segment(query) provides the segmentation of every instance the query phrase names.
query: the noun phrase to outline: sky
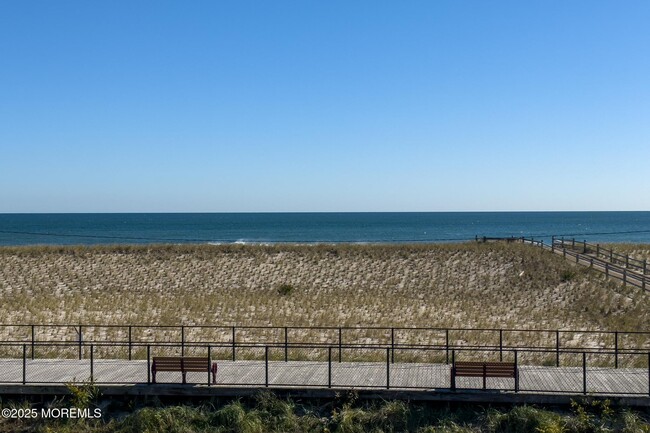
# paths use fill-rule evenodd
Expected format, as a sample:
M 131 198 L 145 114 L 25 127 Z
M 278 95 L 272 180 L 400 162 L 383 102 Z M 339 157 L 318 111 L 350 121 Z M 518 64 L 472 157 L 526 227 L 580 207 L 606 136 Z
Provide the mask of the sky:
M 7 1 L 0 2 L 0 212 L 247 212 L 605 210 L 650 210 L 650 2 L 646 1 L 302 1 Z

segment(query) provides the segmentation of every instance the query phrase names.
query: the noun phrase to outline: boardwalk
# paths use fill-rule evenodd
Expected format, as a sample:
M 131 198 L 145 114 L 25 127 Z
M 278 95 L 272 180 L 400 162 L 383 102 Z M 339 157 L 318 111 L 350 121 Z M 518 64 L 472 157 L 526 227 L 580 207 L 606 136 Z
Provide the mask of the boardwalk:
M 218 361 L 217 386 L 255 387 L 264 386 L 311 387 L 326 388 L 330 385 L 335 388 L 425 389 L 423 390 L 450 389 L 450 366 L 446 364 L 400 363 L 390 364 L 375 362 L 332 362 L 330 371 L 328 362 L 296 361 L 268 361 L 268 371 L 264 361 L 242 361 Z M 620 369 L 591 367 L 587 368 L 584 382 L 582 367 L 552 367 L 523 365 L 519 367 L 521 392 L 582 394 L 585 390 L 588 394 L 650 396 L 649 371 L 644 368 L 624 368 Z M 46 360 L 25 360 L 25 383 L 30 384 L 53 384 L 87 380 L 91 377 L 90 361 L 50 359 Z M 94 360 L 92 371 L 93 379 L 97 384 L 137 384 L 148 383 L 147 360 L 130 361 L 122 360 Z M 23 359 L 5 359 L 0 361 L 0 384 L 23 384 Z M 494 390 L 514 390 L 514 379 L 487 378 L 487 388 Z M 457 378 L 457 388 L 462 389 L 482 389 L 482 378 Z M 181 383 L 181 373 L 162 373 L 158 374 L 158 383 Z M 188 373 L 188 382 L 207 385 L 210 378 L 207 373 Z

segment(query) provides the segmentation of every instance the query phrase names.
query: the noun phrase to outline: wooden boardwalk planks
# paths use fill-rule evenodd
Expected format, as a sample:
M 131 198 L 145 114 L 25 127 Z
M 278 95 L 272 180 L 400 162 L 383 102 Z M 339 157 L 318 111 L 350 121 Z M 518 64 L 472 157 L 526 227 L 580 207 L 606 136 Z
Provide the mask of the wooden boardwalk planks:
M 332 387 L 343 388 L 387 388 L 387 364 L 379 362 L 331 362 L 331 373 L 327 362 L 311 361 L 268 361 L 268 381 L 265 362 L 256 360 L 226 361 L 218 360 L 217 385 L 247 387 L 274 386 L 326 388 L 331 380 Z M 519 367 L 520 392 L 562 393 L 579 394 L 585 392 L 582 367 L 555 367 L 523 365 Z M 650 396 L 650 385 L 648 379 L 648 370 L 644 368 L 612 368 L 588 367 L 587 371 L 586 392 L 610 395 L 622 394 Z M 390 389 L 448 389 L 450 385 L 450 366 L 446 364 L 406 363 L 396 363 L 389 366 Z M 25 364 L 25 378 L 27 384 L 47 383 L 52 384 L 84 381 L 90 378 L 90 360 L 48 359 L 44 360 L 27 360 Z M 102 359 L 93 361 L 93 380 L 99 384 L 138 384 L 147 383 L 147 360 L 108 360 Z M 0 384 L 23 384 L 23 359 L 0 359 Z M 514 390 L 514 378 L 487 378 L 487 388 L 494 390 Z M 482 378 L 457 377 L 457 389 L 482 389 Z M 181 374 L 174 372 L 160 372 L 157 379 L 161 383 L 181 383 Z M 187 377 L 188 383 L 207 384 L 210 378 L 208 373 L 190 372 Z

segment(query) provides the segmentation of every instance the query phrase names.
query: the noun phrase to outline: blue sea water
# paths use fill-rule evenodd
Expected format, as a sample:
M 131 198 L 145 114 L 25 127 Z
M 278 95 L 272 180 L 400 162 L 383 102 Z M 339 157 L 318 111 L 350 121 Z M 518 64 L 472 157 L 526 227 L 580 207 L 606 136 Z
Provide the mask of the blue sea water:
M 592 242 L 621 242 L 650 243 L 650 212 L 436 212 L 432 213 L 208 213 L 70 214 L 0 214 L 0 245 L 25 245 L 42 244 L 59 245 L 86 244 L 211 243 L 217 244 L 236 243 L 413 243 L 458 242 L 472 239 L 476 236 L 500 237 L 521 236 L 549 239 L 553 235 L 585 239 Z

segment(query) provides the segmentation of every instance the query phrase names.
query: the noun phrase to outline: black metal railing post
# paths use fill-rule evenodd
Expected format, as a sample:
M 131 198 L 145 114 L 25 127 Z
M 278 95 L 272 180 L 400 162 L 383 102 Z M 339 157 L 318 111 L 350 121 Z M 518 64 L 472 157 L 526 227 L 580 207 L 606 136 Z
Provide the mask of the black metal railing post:
M 235 362 L 236 360 L 236 330 L 235 326 L 232 326 L 232 361 Z
M 445 336 L 446 344 L 445 342 L 446 350 L 446 364 L 449 364 L 449 349 L 450 351 L 449 343 L 449 329 L 445 329 Z
M 185 356 L 185 326 L 183 325 L 181 325 L 181 356 Z
M 288 362 L 288 327 L 285 326 L 284 329 L 284 358 L 285 362 Z
M 269 347 L 265 345 L 265 387 L 269 387 Z
M 615 343 L 614 347 L 615 357 L 615 369 L 618 369 L 619 347 L 619 340 L 618 335 L 619 337 L 618 331 L 615 331 L 614 335 L 615 339 L 614 343 Z
M 211 352 L 211 346 L 209 345 L 207 346 L 208 362 L 208 372 L 207 377 L 208 375 L 207 384 L 209 387 L 211 384 L 212 363 Z
M 519 381 L 518 360 L 518 352 L 515 348 L 514 353 L 514 369 L 515 379 L 514 377 L 515 385 L 515 392 L 517 393 L 519 390 Z
M 342 329 L 340 326 L 338 329 L 339 334 L 338 335 L 338 362 L 341 363 L 342 361 Z
M 390 352 L 391 354 L 390 348 L 386 348 L 386 388 L 390 390 Z
M 35 325 L 32 324 L 31 327 L 31 359 L 34 360 L 35 358 Z
M 90 381 L 91 383 L 94 382 L 94 344 L 91 344 L 90 347 Z
M 26 344 L 23 344 L 23 350 L 22 369 L 22 384 L 25 385 L 26 383 L 26 367 L 27 363 L 26 350 Z
M 452 349 L 451 353 L 452 357 L 452 362 L 450 372 L 450 387 L 452 391 L 455 391 L 456 387 L 456 383 L 454 371 L 455 365 L 455 349 Z
M 328 348 L 328 388 L 332 388 L 332 348 L 330 345 Z
M 583 363 L 582 368 L 583 366 L 583 394 L 587 394 L 587 371 L 586 356 L 586 352 L 582 352 L 582 359 Z
M 132 327 L 130 324 L 128 327 L 128 359 L 131 360 L 132 360 Z
M 560 334 L 559 330 L 556 330 L 556 367 L 559 367 L 560 365 Z
M 393 328 L 391 328 L 391 363 L 394 363 L 395 353 L 395 337 L 394 333 L 395 329 Z
M 503 329 L 499 329 L 499 348 L 500 362 L 504 361 L 503 360 Z
M 82 329 L 82 325 L 79 325 L 78 338 L 78 359 L 81 360 L 82 360 L 83 356 L 82 350 L 83 336 Z
M 147 345 L 147 384 L 151 384 L 151 354 L 150 345 Z

